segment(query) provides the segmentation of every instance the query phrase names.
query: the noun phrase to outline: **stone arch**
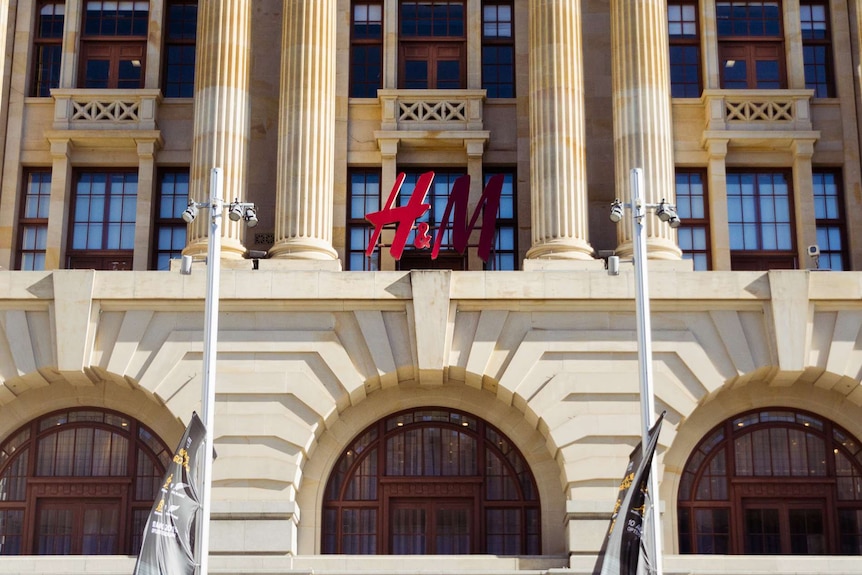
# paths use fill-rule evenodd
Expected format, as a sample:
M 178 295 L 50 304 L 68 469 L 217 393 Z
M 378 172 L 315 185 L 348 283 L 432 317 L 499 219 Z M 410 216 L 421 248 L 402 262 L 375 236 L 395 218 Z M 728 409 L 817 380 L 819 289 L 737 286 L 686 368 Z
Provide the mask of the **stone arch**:
M 21 392 L 11 401 L 0 406 L 0 441 L 24 424 L 42 415 L 58 410 L 71 407 L 99 407 L 127 414 L 134 417 L 153 431 L 171 448 L 178 443 L 186 426 L 177 415 L 173 413 L 155 396 L 146 392 L 125 378 L 99 370 L 88 369 L 83 372 L 76 372 L 70 376 L 66 373 L 52 370 L 48 373 L 27 374 L 24 379 L 38 377 L 47 383 L 38 386 L 33 385 Z M 192 415 L 183 414 L 188 418 Z
M 862 407 L 850 401 L 845 393 L 821 388 L 812 383 L 812 379 L 801 374 L 793 380 L 787 373 L 776 379 L 774 371 L 769 376 L 754 378 L 744 385 L 727 384 L 703 400 L 699 406 L 679 423 L 672 441 L 661 459 L 661 470 L 660 499 L 665 503 L 663 528 L 664 548 L 666 553 L 678 553 L 678 523 L 676 502 L 683 471 L 690 455 L 707 433 L 730 417 L 747 411 L 772 407 L 780 407 L 804 410 L 831 420 L 856 437 L 862 437 Z M 781 385 L 776 385 L 774 381 L 781 381 Z
M 315 450 L 304 466 L 301 484 L 296 496 L 297 505 L 301 511 L 301 521 L 298 527 L 297 553 L 304 555 L 318 554 L 320 550 L 320 517 L 326 483 L 345 446 L 368 426 L 386 416 L 401 410 L 431 405 L 462 410 L 488 421 L 515 443 L 535 475 L 541 503 L 543 546 L 543 555 L 560 555 L 566 553 L 564 523 L 566 506 L 565 501 L 563 469 L 554 458 L 545 436 L 526 421 L 523 412 L 499 400 L 491 393 L 455 382 L 450 382 L 436 386 L 424 386 L 413 383 L 403 383 L 398 386 L 374 392 L 360 402 L 341 412 L 338 417 L 320 437 Z

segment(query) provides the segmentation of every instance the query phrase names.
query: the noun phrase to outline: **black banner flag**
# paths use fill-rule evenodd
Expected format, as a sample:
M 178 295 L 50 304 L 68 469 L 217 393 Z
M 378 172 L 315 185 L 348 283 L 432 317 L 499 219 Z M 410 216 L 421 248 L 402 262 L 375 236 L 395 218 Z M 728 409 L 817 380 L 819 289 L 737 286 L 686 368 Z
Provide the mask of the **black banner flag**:
M 626 472 L 619 488 L 619 493 L 611 519 L 609 528 L 593 571 L 593 575 L 650 575 L 655 573 L 655 565 L 652 553 L 652 534 L 651 529 L 644 530 L 644 525 L 652 519 L 646 512 L 653 513 L 650 503 L 649 483 L 651 464 L 656 448 L 664 414 L 663 412 L 648 433 L 646 450 L 640 442 L 632 452 Z
M 194 534 L 196 513 L 200 507 L 199 497 L 200 489 L 197 464 L 200 459 L 205 442 L 205 426 L 194 413 L 162 481 L 161 487 L 146 523 L 141 549 L 133 575 L 193 575 L 196 567 L 194 555 Z

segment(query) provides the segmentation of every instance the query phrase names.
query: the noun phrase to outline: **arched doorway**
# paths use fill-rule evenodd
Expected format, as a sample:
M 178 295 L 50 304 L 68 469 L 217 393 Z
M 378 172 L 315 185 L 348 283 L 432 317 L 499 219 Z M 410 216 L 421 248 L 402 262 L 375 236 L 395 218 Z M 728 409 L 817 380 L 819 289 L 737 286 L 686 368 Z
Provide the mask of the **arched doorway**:
M 134 419 L 118 413 L 94 408 L 82 408 L 55 412 L 32 421 L 14 433 L 0 445 L 0 555 L 93 555 L 138 554 L 145 522 L 172 453 L 154 433 Z
M 328 480 L 323 506 L 322 553 L 367 554 L 459 554 L 482 553 L 505 555 L 535 555 L 541 553 L 540 506 L 535 480 L 523 457 L 510 440 L 489 424 L 474 416 L 447 408 L 427 407 L 397 413 L 380 420 L 361 433 L 342 454 Z
M 726 420 L 709 432 L 690 456 L 683 472 L 678 497 L 679 540 L 681 553 L 716 554 L 831 554 L 862 555 L 862 443 L 827 419 L 802 411 L 780 408 L 748 412 Z

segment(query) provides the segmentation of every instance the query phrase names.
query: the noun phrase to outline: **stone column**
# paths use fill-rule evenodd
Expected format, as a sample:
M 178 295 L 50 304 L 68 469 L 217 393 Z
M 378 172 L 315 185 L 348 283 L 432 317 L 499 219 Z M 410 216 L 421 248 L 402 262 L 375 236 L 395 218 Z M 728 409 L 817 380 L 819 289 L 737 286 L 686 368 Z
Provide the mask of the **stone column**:
M 336 0 L 284 0 L 278 152 L 276 190 L 275 246 L 270 251 L 271 257 L 305 260 L 338 260 L 332 244 L 335 115 Z
M 224 201 L 229 202 L 235 199 L 245 201 L 247 160 L 250 135 L 250 105 L 249 100 L 251 40 L 251 0 L 223 0 L 199 2 L 195 88 L 195 104 L 192 155 L 190 170 L 190 193 L 196 201 L 207 202 L 210 198 L 210 175 L 213 168 L 222 167 L 224 178 Z M 223 258 L 240 258 L 245 250 L 240 239 L 246 225 L 243 221 L 235 222 L 225 217 L 222 222 L 222 241 L 221 252 Z M 184 254 L 206 254 L 210 222 L 209 210 L 201 210 L 197 219 L 189 225 L 187 246 Z
M 641 193 L 646 203 L 657 203 L 664 199 L 671 203 L 675 201 L 675 187 L 669 70 L 669 57 L 666 6 L 665 0 L 611 0 L 612 85 L 613 90 L 615 184 L 617 196 L 625 202 L 630 201 L 631 169 L 643 168 L 645 189 Z M 648 257 L 659 259 L 681 259 L 681 251 L 677 244 L 675 231 L 649 213 L 645 218 Z M 627 214 L 618 226 L 618 254 L 624 256 L 631 255 L 633 250 L 631 217 Z
M 532 246 L 526 254 L 528 259 L 548 259 L 591 260 L 593 250 L 588 241 L 588 217 L 584 111 L 584 87 L 582 69 L 581 0 L 529 0 L 530 50 L 530 68 L 529 72 L 531 165 Z

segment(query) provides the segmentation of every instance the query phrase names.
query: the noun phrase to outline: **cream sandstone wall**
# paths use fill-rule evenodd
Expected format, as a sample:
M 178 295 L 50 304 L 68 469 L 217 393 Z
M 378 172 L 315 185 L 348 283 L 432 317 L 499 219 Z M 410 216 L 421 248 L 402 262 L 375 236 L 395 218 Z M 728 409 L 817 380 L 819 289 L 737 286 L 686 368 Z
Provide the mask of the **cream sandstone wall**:
M 344 445 L 370 423 L 394 411 L 420 405 L 440 405 L 467 410 L 501 428 L 524 453 L 538 479 L 542 501 L 544 553 L 549 556 L 595 554 L 630 450 L 639 439 L 638 384 L 632 273 L 610 278 L 603 272 L 411 272 L 346 273 L 280 271 L 266 261 L 258 272 L 229 265 L 222 274 L 217 395 L 213 548 L 220 553 L 311 556 L 319 551 L 319 513 L 325 481 Z M 672 555 L 676 547 L 675 496 L 680 471 L 697 440 L 720 420 L 753 407 L 779 405 L 815 411 L 862 437 L 862 356 L 855 347 L 862 334 L 862 275 L 799 272 L 741 273 L 665 271 L 657 264 L 652 274 L 654 358 L 657 405 L 669 413 L 660 441 L 665 553 Z M 204 274 L 59 272 L 0 272 L 0 438 L 42 413 L 73 405 L 102 405 L 140 418 L 171 444 L 200 402 Z

